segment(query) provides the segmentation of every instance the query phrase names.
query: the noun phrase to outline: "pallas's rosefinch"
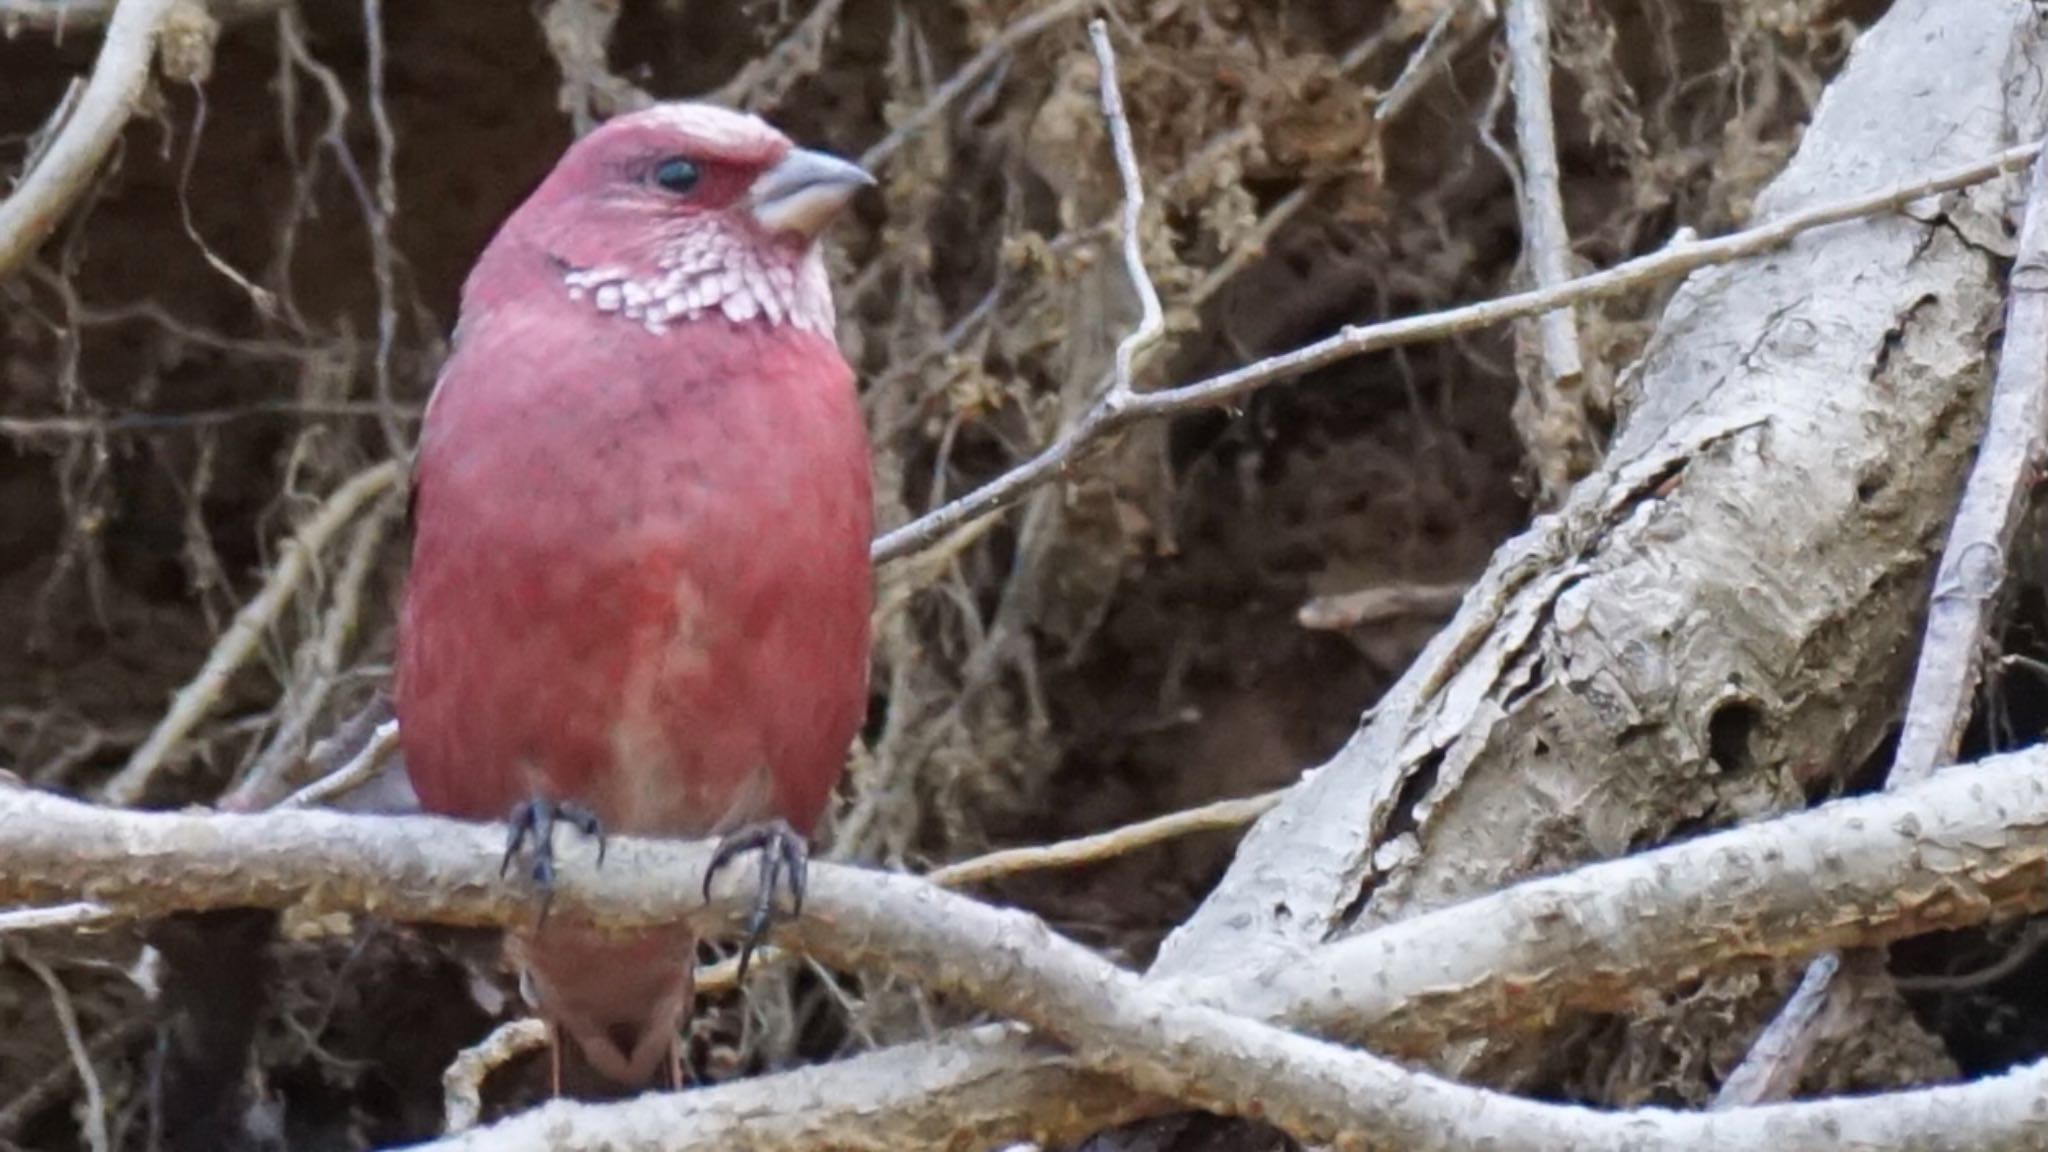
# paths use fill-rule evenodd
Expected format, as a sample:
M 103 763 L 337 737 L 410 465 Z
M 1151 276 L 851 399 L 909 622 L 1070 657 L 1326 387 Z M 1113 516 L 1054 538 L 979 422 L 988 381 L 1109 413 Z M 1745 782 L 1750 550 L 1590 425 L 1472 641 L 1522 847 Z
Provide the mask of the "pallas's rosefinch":
M 530 835 L 534 879 L 549 884 L 555 822 L 603 833 L 724 838 L 725 848 L 763 848 L 763 915 L 779 870 L 800 895 L 805 839 L 828 803 L 866 708 L 870 600 L 870 457 L 851 372 L 835 342 L 833 303 L 816 236 L 870 177 L 854 164 L 795 146 L 761 119 L 712 106 L 669 103 L 615 118 L 576 143 L 490 242 L 465 283 L 453 350 L 427 407 L 415 463 L 413 560 L 400 625 L 396 694 L 406 765 L 425 810 L 470 819 L 514 819 L 509 859 Z M 539 1013 L 605 1077 L 627 1087 L 648 1084 L 665 1060 L 674 1075 L 678 1025 L 691 1000 L 694 939 L 682 926 L 610 938 L 544 914 L 508 939 Z

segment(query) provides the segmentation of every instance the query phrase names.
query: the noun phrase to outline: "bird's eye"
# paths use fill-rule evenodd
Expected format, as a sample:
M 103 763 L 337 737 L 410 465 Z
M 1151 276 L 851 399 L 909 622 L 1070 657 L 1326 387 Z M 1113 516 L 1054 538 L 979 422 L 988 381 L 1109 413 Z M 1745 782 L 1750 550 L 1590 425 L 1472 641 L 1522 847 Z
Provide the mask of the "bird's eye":
M 697 165 L 690 160 L 680 157 L 672 157 L 661 162 L 652 170 L 652 180 L 666 191 L 679 195 L 687 194 L 698 184 L 701 174 Z

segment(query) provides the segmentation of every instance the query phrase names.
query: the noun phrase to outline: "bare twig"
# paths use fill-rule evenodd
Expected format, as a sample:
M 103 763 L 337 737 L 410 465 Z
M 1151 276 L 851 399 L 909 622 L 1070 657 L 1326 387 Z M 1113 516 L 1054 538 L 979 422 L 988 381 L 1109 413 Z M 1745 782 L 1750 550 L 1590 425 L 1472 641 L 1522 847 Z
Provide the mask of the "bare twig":
M 892 561 L 926 546 L 965 522 L 1014 504 L 1032 490 L 1062 475 L 1094 443 L 1137 421 L 1230 404 L 1259 389 L 1358 355 L 1456 334 L 1636 290 L 1643 286 L 1773 250 L 1805 232 L 1893 210 L 1933 195 L 1977 184 L 2025 165 L 2041 153 L 2038 143 L 2019 146 L 1973 163 L 1873 193 L 1794 212 L 1743 231 L 1710 240 L 1686 240 L 1602 271 L 1555 285 L 1437 312 L 1362 326 L 1353 325 L 1310 345 L 1190 384 L 1139 394 L 1117 409 L 1100 403 L 1038 454 L 981 487 L 877 538 L 870 551 L 876 563 Z
M 1144 263 L 1141 230 L 1145 198 L 1140 171 L 1118 81 L 1116 60 L 1105 19 L 1091 20 L 1088 31 L 1099 69 L 1100 99 L 1123 191 L 1121 224 L 1123 261 L 1142 310 L 1139 324 L 1119 342 L 1115 355 L 1115 377 L 1103 403 L 1110 412 L 1120 410 L 1135 393 L 1133 366 L 1136 355 L 1158 341 L 1164 331 L 1164 317 L 1160 299 Z
M 198 674 L 178 693 L 166 715 L 120 771 L 108 781 L 103 794 L 109 802 L 126 805 L 140 801 L 152 779 L 172 750 L 183 741 L 218 701 L 229 679 L 255 651 L 261 638 L 293 596 L 328 540 L 382 493 L 400 483 L 404 474 L 398 461 L 387 461 L 357 474 L 335 491 L 283 548 L 262 589 L 239 612 L 214 647 Z
M 369 743 L 343 767 L 290 795 L 278 804 L 278 808 L 308 808 L 326 805 L 375 778 L 399 747 L 399 732 L 397 720 L 384 722 L 375 730 Z
M 1411 55 L 1375 109 L 1375 118 L 1383 122 L 1390 120 L 1423 89 L 1427 80 L 1489 22 L 1476 17 L 1466 24 L 1462 35 L 1449 35 L 1470 0 L 1447 0 L 1428 29 L 1421 44 Z M 1369 58 L 1364 44 L 1359 50 L 1347 56 L 1343 63 L 1347 69 Z
M 94 70 L 74 112 L 9 198 L 0 202 L 0 277 L 14 272 L 58 226 L 114 144 L 140 99 L 163 21 L 178 0 L 119 0 L 110 19 Z
M 984 46 L 976 55 L 939 86 L 918 109 L 862 154 L 860 164 L 871 171 L 878 170 L 931 121 L 943 113 L 985 75 L 1025 41 L 1086 9 L 1092 0 L 1059 0 L 1009 26 Z
M 317 419 L 357 419 L 382 415 L 384 409 L 377 404 L 358 402 L 312 403 L 272 402 L 187 412 L 165 413 L 138 412 L 92 416 L 35 418 L 0 418 L 0 436 L 24 440 L 160 433 L 165 431 L 206 429 L 245 420 L 265 418 Z M 421 410 L 418 406 L 402 406 L 398 412 L 403 419 L 416 419 Z
M 777 935 L 836 966 L 886 969 L 1021 1020 L 1074 1048 L 1073 1063 L 1109 1072 L 1156 1094 L 1230 1112 L 1257 1098 L 1272 1118 L 1309 1139 L 1368 1136 L 1415 1148 L 1525 1148 L 1730 1146 L 1827 1147 L 1822 1132 L 1880 1147 L 2013 1147 L 2015 1092 L 2032 1101 L 2048 1071 L 1929 1094 L 1698 1117 L 1656 1112 L 1598 1115 L 1454 1086 L 1202 1006 L 1219 1003 L 1302 1027 L 1387 1029 L 1391 1012 L 1408 1014 L 1404 1027 L 1433 1034 L 1424 1017 L 1535 1021 L 1568 1001 L 1615 1004 L 1639 991 L 1645 976 L 1669 977 L 1734 960 L 1777 959 L 1821 946 L 1872 942 L 2034 910 L 2048 902 L 2048 749 L 2032 749 L 1959 769 L 1901 791 L 1844 801 L 1519 886 L 1353 939 L 1227 984 L 1143 983 L 1021 912 L 989 908 L 913 878 L 816 862 L 804 915 Z M 17 788 L 0 792 L 0 899 L 54 902 L 86 892 L 133 915 L 228 906 L 302 906 L 308 912 L 369 909 L 394 918 L 503 926 L 532 914 L 526 894 L 497 880 L 503 829 L 416 817 L 354 817 L 310 810 L 239 816 L 111 810 Z M 602 870 L 572 860 L 559 877 L 553 912 L 614 929 L 685 920 L 704 930 L 732 929 L 756 879 L 743 866 L 719 881 L 717 906 L 697 903 L 710 846 L 617 838 Z M 1983 1108 L 1966 1123 L 1948 1110 L 1966 1103 Z
M 68 1061 L 56 1064 L 0 1110 L 0 1140 L 9 1139 L 42 1110 L 52 1104 L 78 1074 L 79 1064 Z M 90 1066 L 97 1067 L 97 1061 L 105 1059 L 151 1030 L 156 1022 L 148 1013 L 142 1013 L 108 1026 L 92 1039 L 87 1046 Z
M 26 908 L 0 912 L 0 935 L 18 932 L 40 931 L 55 928 L 75 928 L 91 926 L 120 918 L 115 910 L 94 902 L 82 901 L 47 907 Z
M 1800 984 L 1737 1067 L 1726 1077 L 1709 1106 L 1716 1111 L 1753 1106 L 1762 1102 L 1789 1098 L 1820 1035 L 1820 1021 L 1827 1012 L 1842 958 L 1839 953 L 1827 953 L 1811 964 Z
M 1901 990 L 1918 991 L 1961 992 L 1982 989 L 2011 977 L 2032 960 L 2048 942 L 2048 921 L 2036 920 L 2025 925 L 2009 949 L 1997 961 L 1967 972 L 1893 977 L 1893 985 Z
M 963 888 L 1026 872 L 1098 863 L 1196 833 L 1241 828 L 1273 808 L 1286 793 L 1284 788 L 1254 796 L 1226 800 L 1160 816 L 1100 833 L 1051 844 L 996 851 L 935 869 L 925 878 L 947 888 Z
M 395 711 L 388 692 L 380 691 L 355 712 L 340 722 L 307 752 L 302 762 L 291 771 L 268 776 L 250 775 L 220 798 L 216 806 L 222 811 L 243 812 L 259 811 L 278 806 L 289 796 L 291 787 L 307 782 L 299 772 L 316 777 L 340 774 L 367 748 L 382 726 L 395 720 Z M 325 797 L 330 803 L 347 793 L 335 792 Z
M 210 244 L 201 232 L 193 216 L 190 188 L 207 122 L 208 104 L 205 84 L 195 79 L 190 85 L 194 102 L 193 117 L 179 170 L 176 196 L 181 226 L 185 234 L 209 266 L 243 292 L 261 315 L 272 318 L 279 313 L 275 294 L 253 282 Z
M 15 958 L 32 972 L 47 989 L 58 1024 L 75 1071 L 85 1091 L 86 1103 L 82 1120 L 85 1140 L 93 1152 L 110 1152 L 111 1144 L 108 1132 L 104 1092 L 88 1046 L 83 1038 L 70 994 L 49 966 L 25 949 L 17 948 L 11 950 Z
M 1507 0 L 1505 31 L 1515 103 L 1516 146 L 1519 157 L 1518 206 L 1523 236 L 1523 258 L 1537 288 L 1554 287 L 1570 279 L 1571 240 L 1564 217 L 1551 96 L 1550 0 Z M 1572 308 L 1562 308 L 1536 317 L 1539 360 L 1522 384 L 1529 417 L 1518 422 L 1546 504 L 1559 500 L 1573 479 L 1574 463 L 1590 440 L 1580 387 L 1582 374 L 1578 327 Z
M 1464 583 L 1441 584 L 1396 584 L 1373 586 L 1350 592 L 1313 597 L 1297 611 L 1297 621 L 1302 627 L 1317 630 L 1340 630 L 1390 619 L 1409 617 L 1440 617 L 1455 610 L 1470 586 Z
M 363 590 L 404 504 L 393 494 L 389 494 L 355 526 L 339 575 L 333 580 L 331 601 L 316 639 L 305 645 L 270 745 L 231 792 L 238 795 L 273 795 L 292 784 L 289 779 L 301 763 L 309 736 L 342 672 L 347 645 L 355 633 L 361 613 Z
M 827 37 L 837 22 L 846 0 L 816 0 L 810 12 L 769 51 L 747 62 L 734 77 L 708 96 L 712 101 L 758 111 L 778 105 L 796 82 L 813 73 L 822 65 Z
M 1886 788 L 1912 786 L 1954 758 L 1982 672 L 1982 662 L 2010 551 L 2048 453 L 2048 152 L 2034 160 L 2012 273 L 2004 340 L 1982 442 L 1951 527 L 1930 599 L 1925 636 Z M 1750 1105 L 1794 1089 L 1817 1039 L 1811 1034 L 1829 1003 L 1851 996 L 1849 973 L 1824 962 L 1810 966 L 1785 1009 L 1770 1024 L 1716 1096 L 1716 1106 Z
M 2048 451 L 2048 160 L 2037 160 L 2033 167 L 2013 270 L 2003 345 L 1982 442 L 1949 534 L 1932 593 L 1925 637 L 1888 784 L 1903 785 L 1917 782 L 1954 757 L 1981 674 L 1985 644 L 2005 573 L 2006 561 Z
M 399 210 L 395 172 L 396 137 L 385 98 L 386 50 L 381 0 L 362 0 L 368 85 L 366 104 L 376 145 L 375 204 L 365 213 L 370 234 L 372 278 L 377 290 L 377 336 L 373 366 L 377 402 L 383 410 L 381 421 L 389 454 L 402 458 L 411 447 L 400 425 L 393 385 L 391 362 L 397 336 L 396 253 L 390 232 Z
M 545 1047 L 549 1041 L 545 1022 L 535 1018 L 523 1018 L 503 1023 L 481 1041 L 459 1052 L 443 1075 L 445 1131 L 454 1134 L 473 1128 L 482 1117 L 482 1086 L 491 1073 L 506 1063 L 526 1053 Z

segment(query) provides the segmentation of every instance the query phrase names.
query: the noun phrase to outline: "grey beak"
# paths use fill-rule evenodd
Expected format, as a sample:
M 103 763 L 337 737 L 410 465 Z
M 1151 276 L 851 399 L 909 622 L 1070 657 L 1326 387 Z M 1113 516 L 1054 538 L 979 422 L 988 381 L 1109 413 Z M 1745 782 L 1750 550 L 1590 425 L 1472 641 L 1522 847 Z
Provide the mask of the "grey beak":
M 823 152 L 795 149 L 755 180 L 748 193 L 748 203 L 755 218 L 771 232 L 793 232 L 812 238 L 822 231 L 860 189 L 876 184 L 874 178 L 860 166 Z

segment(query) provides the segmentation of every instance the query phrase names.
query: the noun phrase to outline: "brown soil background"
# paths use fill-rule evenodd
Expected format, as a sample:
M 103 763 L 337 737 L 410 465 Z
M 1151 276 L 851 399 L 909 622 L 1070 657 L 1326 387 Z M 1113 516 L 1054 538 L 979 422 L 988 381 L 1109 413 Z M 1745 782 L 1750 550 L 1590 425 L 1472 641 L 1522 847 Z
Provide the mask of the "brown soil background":
M 373 99 L 364 5 L 308 0 L 226 23 L 202 84 L 162 80 L 102 180 L 28 272 L 0 283 L 0 762 L 41 786 L 89 794 L 130 756 L 310 509 L 343 480 L 410 441 L 469 262 L 572 137 L 560 70 L 533 4 L 443 0 L 385 8 L 382 100 Z M 1222 412 L 1143 429 L 1088 464 L 1066 498 L 1008 518 L 937 563 L 914 560 L 885 572 L 873 719 L 846 785 L 831 853 L 908 868 L 1056 838 L 1281 784 L 1334 750 L 1442 620 L 1427 612 L 1345 628 L 1305 628 L 1296 613 L 1316 595 L 1465 580 L 1532 514 L 1531 449 L 1515 427 L 1515 340 L 1502 332 L 1346 362 Z M 1112 5 L 1127 101 L 1156 213 L 1145 242 L 1174 330 L 1144 380 L 1179 381 L 1293 347 L 1348 323 L 1481 299 L 1520 284 L 1514 186 L 1487 141 L 1512 149 L 1495 32 L 1463 17 L 1386 124 L 1371 114 L 1440 15 L 1439 2 L 1156 2 Z M 836 234 L 835 270 L 849 356 L 863 373 L 886 524 L 997 474 L 1077 413 L 1134 311 L 1100 223 L 1118 203 L 1080 15 L 1025 41 L 879 166 L 883 184 Z M 1751 194 L 1773 174 L 1875 2 L 1570 0 L 1558 5 L 1559 138 L 1577 257 L 1597 267 L 1658 247 L 1680 224 L 1710 233 L 1741 224 Z M 446 1061 L 517 1004 L 490 945 L 366 922 L 291 925 L 257 1029 L 254 1115 L 285 1148 L 374 1148 L 435 1133 Z M 710 93 L 760 109 L 804 143 L 859 156 L 992 38 L 1040 5 L 1000 0 L 844 0 L 817 53 L 775 51 L 815 11 L 805 2 L 630 0 L 611 38 L 610 71 L 661 97 Z M 346 533 L 152 791 L 153 803 L 211 802 L 264 755 L 292 757 L 365 702 L 385 678 L 405 540 L 392 502 Z M 788 969 L 706 1009 L 692 1053 L 713 1080 L 924 1034 L 958 1016 L 897 986 Z M 1134 964 L 1194 905 L 1227 860 L 1228 838 L 1205 837 L 993 891 Z M 95 1054 L 118 1148 L 152 1147 L 154 1029 L 136 932 L 24 941 L 64 980 Z M 23 963 L 0 963 L 0 1148 L 81 1148 L 71 1087 L 8 1109 L 66 1057 L 48 989 Z M 80 28 L 0 38 L 0 169 L 15 171 L 99 39 Z M 1966 1069 L 1998 1068 L 2048 1041 L 2023 994 L 1929 997 L 1925 1019 Z M 1594 1028 L 1581 1077 L 1530 1089 L 1593 1100 L 1695 1100 L 1742 1047 L 1702 1036 L 1698 1068 L 1637 1068 Z M 1609 376 L 1638 348 L 1664 298 L 1645 293 L 1582 314 Z M 373 258 L 380 102 L 392 136 L 391 283 L 381 294 Z M 314 658 L 358 543 L 370 562 L 337 666 Z M 1918 943 L 1920 969 L 1966 968 L 2005 951 L 2006 937 Z M 536 1099 L 543 1070 L 532 1060 L 492 1082 L 500 1110 Z M 388 405 L 379 405 L 379 317 L 389 326 Z M 1270 229 L 1274 207 L 1312 183 L 1307 205 Z M 323 676 L 332 691 L 309 713 L 303 692 Z

